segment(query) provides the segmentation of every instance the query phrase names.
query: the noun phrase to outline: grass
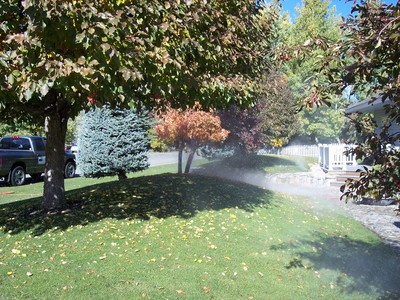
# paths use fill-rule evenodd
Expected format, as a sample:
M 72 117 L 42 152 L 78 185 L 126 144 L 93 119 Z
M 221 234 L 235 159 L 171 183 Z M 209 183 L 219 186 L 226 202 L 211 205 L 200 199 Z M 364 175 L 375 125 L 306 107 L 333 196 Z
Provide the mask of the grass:
M 310 170 L 310 165 L 318 162 L 318 158 L 297 156 L 279 155 L 259 155 L 253 154 L 251 155 L 242 156 L 236 157 L 231 157 L 218 162 L 212 162 L 209 164 L 203 165 L 205 168 L 210 167 L 214 168 L 219 166 L 217 165 L 222 165 L 223 167 L 245 169 L 250 169 L 253 171 L 259 171 L 265 173 L 289 173 L 306 172 Z
M 0 205 L 39 196 L 43 195 L 43 182 L 26 184 L 22 186 L 14 187 L 2 185 L 0 185 Z M 118 180 L 117 176 L 107 176 L 109 177 L 97 178 L 88 178 L 76 177 L 65 180 L 65 190 L 68 191 L 88 186 L 109 182 L 113 182 Z M 152 167 L 140 172 L 127 174 L 129 178 L 133 178 L 163 173 L 177 173 L 177 164 L 170 164 L 168 165 L 163 165 L 155 167 Z M 198 159 L 193 162 L 194 167 L 201 165 L 208 161 L 204 159 Z M 29 179 L 27 179 L 28 183 Z
M 71 209 L 60 214 L 44 215 L 37 212 L 40 199 L 28 199 L 0 205 L 0 299 L 109 299 L 113 297 L 120 299 L 377 299 L 395 299 L 399 297 L 399 256 L 381 242 L 378 237 L 350 218 L 345 217 L 335 210 L 313 209 L 319 204 L 305 199 L 278 194 L 249 185 L 203 176 L 188 176 L 165 173 L 159 175 L 173 166 L 153 168 L 124 182 L 113 181 L 109 178 L 89 185 L 82 179 L 67 180 L 69 187 L 67 194 Z

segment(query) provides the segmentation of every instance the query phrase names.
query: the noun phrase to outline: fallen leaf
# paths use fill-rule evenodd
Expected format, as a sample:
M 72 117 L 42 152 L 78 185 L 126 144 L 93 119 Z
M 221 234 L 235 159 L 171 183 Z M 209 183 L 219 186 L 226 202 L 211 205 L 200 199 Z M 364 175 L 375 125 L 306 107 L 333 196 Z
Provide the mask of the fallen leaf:
M 185 291 L 179 289 L 175 291 L 178 293 L 179 294 L 186 294 Z

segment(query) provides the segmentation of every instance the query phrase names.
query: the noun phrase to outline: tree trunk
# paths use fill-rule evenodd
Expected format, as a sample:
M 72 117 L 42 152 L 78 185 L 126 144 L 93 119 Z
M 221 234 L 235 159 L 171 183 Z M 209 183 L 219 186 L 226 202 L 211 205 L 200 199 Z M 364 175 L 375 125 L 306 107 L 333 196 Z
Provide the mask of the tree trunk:
M 188 157 L 185 169 L 185 174 L 188 174 L 190 171 L 191 166 L 195 153 L 195 151 L 191 151 Z
M 46 104 L 45 120 L 46 146 L 46 160 L 44 182 L 43 209 L 47 211 L 61 210 L 67 207 L 65 198 L 64 177 L 64 147 L 67 128 L 68 116 L 68 107 L 67 103 L 64 99 L 60 98 L 56 91 L 51 90 L 45 98 Z
M 118 173 L 118 179 L 119 181 L 127 179 L 127 176 L 125 171 L 121 170 L 119 170 Z
M 179 147 L 178 158 L 178 174 L 182 174 L 182 163 L 183 149 L 184 149 L 183 147 Z

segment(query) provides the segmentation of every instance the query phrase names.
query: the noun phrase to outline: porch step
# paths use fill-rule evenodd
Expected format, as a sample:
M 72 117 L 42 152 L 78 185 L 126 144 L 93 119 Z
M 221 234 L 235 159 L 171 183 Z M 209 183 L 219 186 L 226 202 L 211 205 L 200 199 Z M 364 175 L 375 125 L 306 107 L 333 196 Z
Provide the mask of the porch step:
M 359 180 L 360 176 L 360 172 L 352 171 L 343 171 L 339 172 L 335 171 L 335 172 L 333 175 L 330 171 L 329 173 L 335 178 L 330 183 L 331 186 L 339 186 L 343 185 L 346 181 L 348 179 Z
M 332 171 L 328 171 L 328 175 L 341 176 L 359 176 L 360 174 L 360 172 L 358 171 L 347 171 L 339 170 L 336 170 Z

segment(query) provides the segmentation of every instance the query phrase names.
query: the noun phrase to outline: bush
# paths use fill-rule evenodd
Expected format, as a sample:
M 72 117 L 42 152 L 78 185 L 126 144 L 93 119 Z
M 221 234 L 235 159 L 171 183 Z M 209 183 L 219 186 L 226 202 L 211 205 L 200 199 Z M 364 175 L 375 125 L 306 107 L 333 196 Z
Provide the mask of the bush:
M 101 109 L 97 108 L 85 114 L 84 114 L 78 140 L 78 150 L 77 161 L 80 169 L 84 177 L 100 177 L 117 175 L 120 180 L 126 178 L 126 173 L 143 170 L 149 167 L 147 152 L 149 147 L 149 141 L 148 132 L 150 125 L 148 118 L 145 114 L 139 115 L 133 110 L 126 110 L 110 109 L 106 106 Z

